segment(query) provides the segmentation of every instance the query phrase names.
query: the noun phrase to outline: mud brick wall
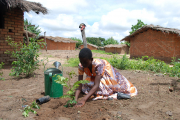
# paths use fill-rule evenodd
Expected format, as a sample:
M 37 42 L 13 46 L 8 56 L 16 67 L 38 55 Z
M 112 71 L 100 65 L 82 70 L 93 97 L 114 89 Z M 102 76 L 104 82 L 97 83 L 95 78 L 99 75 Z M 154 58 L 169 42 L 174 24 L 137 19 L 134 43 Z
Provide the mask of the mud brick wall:
M 47 47 L 47 50 L 75 50 L 76 44 L 77 43 L 71 43 L 59 42 L 55 42 L 52 40 L 50 40 L 46 38 Z M 45 49 L 46 47 L 42 48 Z
M 166 62 L 171 62 L 172 58 L 173 57 L 180 58 L 180 36 L 176 35 L 178 34 L 168 33 L 163 33 L 163 32 L 151 29 L 148 29 L 148 30 L 138 34 L 131 38 L 130 39 L 131 46 L 130 47 L 130 58 L 135 58 L 144 56 L 155 57 L 153 58 L 162 60 Z
M 129 52 L 129 48 L 125 46 L 124 46 L 120 48 L 114 47 L 109 47 L 111 48 L 106 47 L 105 50 L 105 52 L 108 52 L 122 54 L 128 54 Z
M 8 44 L 5 40 L 6 40 L 8 36 L 13 40 L 17 42 L 22 41 L 23 41 L 24 22 L 24 15 L 23 11 L 18 8 L 14 8 L 16 9 L 6 10 L 6 11 L 4 15 L 3 14 L 4 20 L 4 28 L 0 28 L 0 62 L 4 62 L 5 64 L 9 64 L 16 59 L 10 58 L 10 55 L 5 54 L 4 52 L 7 50 L 11 51 L 13 50 Z M 2 17 L 1 15 L 0 17 Z
M 105 52 L 108 52 L 115 53 L 115 48 L 113 47 L 107 48 L 109 47 L 105 47 Z
M 97 48 L 87 44 L 87 48 L 89 48 L 91 50 L 97 50 Z M 84 48 L 84 45 L 81 45 L 80 47 L 81 49 Z

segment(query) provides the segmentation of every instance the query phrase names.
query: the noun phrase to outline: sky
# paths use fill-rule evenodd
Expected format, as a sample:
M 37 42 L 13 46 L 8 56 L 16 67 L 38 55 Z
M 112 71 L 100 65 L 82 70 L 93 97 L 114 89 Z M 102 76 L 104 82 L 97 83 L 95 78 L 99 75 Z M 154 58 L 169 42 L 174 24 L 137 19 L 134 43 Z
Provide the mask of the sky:
M 57 37 L 55 36 L 63 37 L 67 38 L 74 37 L 78 38 L 82 40 L 81 31 L 80 33 L 79 25 L 84 22 L 86 25 L 85 31 L 86 37 L 102 37 L 106 39 L 112 37 L 119 42 L 122 39 L 126 36 L 128 36 L 132 26 L 137 24 L 137 20 L 139 19 L 143 22 L 148 25 L 152 24 L 154 25 L 158 25 L 163 27 L 180 29 L 180 0 L 29 0 L 27 1 L 38 2 L 48 9 L 48 14 L 43 15 L 42 13 L 38 14 L 31 11 L 30 13 L 25 12 L 24 19 L 27 19 L 33 24 L 40 27 L 42 32 L 43 36 L 46 31 L 46 36 L 50 36 Z

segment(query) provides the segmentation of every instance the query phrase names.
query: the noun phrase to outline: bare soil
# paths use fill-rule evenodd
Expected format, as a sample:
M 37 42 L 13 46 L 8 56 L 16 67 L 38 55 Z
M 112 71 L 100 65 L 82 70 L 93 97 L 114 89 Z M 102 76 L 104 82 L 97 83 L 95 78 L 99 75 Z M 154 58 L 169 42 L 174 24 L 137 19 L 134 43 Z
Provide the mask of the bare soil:
M 36 70 L 34 75 L 32 77 L 19 79 L 9 76 L 11 68 L 10 66 L 5 66 L 2 70 L 4 74 L 5 81 L 0 81 L 0 120 L 25 120 L 23 119 L 31 120 L 35 119 L 36 120 L 173 120 L 179 120 L 180 116 L 180 79 L 166 76 L 149 72 L 142 71 L 136 70 L 137 71 L 125 70 L 118 70 L 122 74 L 136 86 L 138 90 L 138 95 L 130 99 L 124 100 L 102 100 L 92 101 L 91 99 L 87 101 L 85 105 L 81 108 L 65 108 L 64 106 L 68 99 L 57 98 L 53 98 L 48 102 L 41 105 L 39 110 L 37 110 L 37 115 L 30 113 L 28 118 L 24 118 L 21 111 L 19 111 L 23 109 L 22 105 L 29 105 L 35 100 L 44 96 L 44 68 L 42 64 L 39 70 Z M 75 58 L 78 54 L 79 50 L 75 50 L 73 51 L 41 51 L 40 59 L 48 57 L 50 62 L 47 63 L 46 68 L 54 67 L 52 64 L 55 60 L 65 64 L 68 58 Z M 66 72 L 73 70 L 77 73 L 77 67 L 63 67 L 63 72 L 64 77 L 68 77 Z M 95 53 L 93 56 L 111 57 L 111 55 L 104 55 Z M 77 75 L 72 79 L 71 84 L 77 81 Z M 67 90 L 64 87 L 64 95 Z M 79 98 L 81 99 L 83 95 Z

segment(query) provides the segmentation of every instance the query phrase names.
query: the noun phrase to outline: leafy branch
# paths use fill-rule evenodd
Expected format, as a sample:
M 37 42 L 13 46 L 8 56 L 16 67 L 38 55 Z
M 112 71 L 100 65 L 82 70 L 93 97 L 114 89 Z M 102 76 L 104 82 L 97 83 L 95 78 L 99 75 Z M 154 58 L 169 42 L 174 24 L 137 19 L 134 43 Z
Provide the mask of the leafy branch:
M 35 101 L 33 102 L 32 102 L 31 106 L 27 106 L 23 109 L 25 110 L 22 110 L 23 113 L 21 114 L 25 117 L 28 117 L 29 116 L 29 112 L 31 112 L 35 114 L 37 114 L 37 112 L 31 108 L 41 109 L 40 108 Z
M 75 91 L 79 86 L 81 84 L 89 83 L 89 81 L 85 80 L 80 80 L 76 82 L 71 86 L 70 83 L 71 80 L 74 75 L 76 75 L 74 71 L 72 71 L 68 73 L 69 77 L 70 78 L 65 78 L 59 75 L 57 75 L 57 80 L 55 80 L 55 82 L 62 85 L 66 87 L 69 91 L 67 91 L 66 95 L 61 96 L 60 98 L 70 98 L 70 101 L 69 99 L 64 107 L 74 107 L 72 106 L 78 102 L 75 100 L 75 95 L 74 97 Z

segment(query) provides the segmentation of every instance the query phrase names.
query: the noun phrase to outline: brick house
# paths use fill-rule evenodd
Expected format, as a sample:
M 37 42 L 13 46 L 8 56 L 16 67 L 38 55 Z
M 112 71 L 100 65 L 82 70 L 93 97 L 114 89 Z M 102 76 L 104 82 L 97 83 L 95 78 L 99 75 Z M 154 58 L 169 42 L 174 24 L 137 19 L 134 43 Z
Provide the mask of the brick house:
M 8 36 L 13 40 L 17 42 L 22 42 L 23 40 L 24 26 L 24 13 L 25 11 L 28 12 L 32 10 L 38 14 L 40 12 L 45 13 L 43 14 L 47 13 L 47 9 L 43 7 L 42 7 L 40 3 L 31 2 L 23 0 L 0 0 L 0 62 L 4 62 L 4 63 L 8 64 L 15 60 L 15 59 L 10 58 L 10 55 L 5 54 L 4 52 L 7 50 L 11 51 L 12 49 L 5 40 L 6 40 Z
M 123 44 L 115 45 L 112 44 L 104 46 L 105 52 L 108 52 L 122 54 L 128 54 L 129 52 L 129 47 L 127 45 Z
M 75 41 L 69 38 L 58 37 L 46 36 L 45 39 L 46 37 L 47 50 L 75 50 L 76 44 L 77 41 Z M 39 39 L 44 39 L 45 41 L 44 36 L 40 36 Z M 46 47 L 42 48 L 45 49 L 46 49 Z
M 158 26 L 150 25 L 146 25 L 136 31 L 132 34 L 122 39 L 121 41 L 126 41 L 130 42 L 130 58 L 135 58 L 145 56 L 154 57 L 155 59 L 159 59 L 164 61 L 167 62 L 171 62 L 172 58 L 172 57 L 176 57 L 176 59 L 180 58 L 180 30 L 171 28 L 166 28 Z
M 98 46 L 88 43 L 87 44 L 87 48 L 89 48 L 91 50 L 97 50 L 98 48 Z M 80 49 L 84 48 L 84 47 L 83 43 L 81 46 L 80 44 Z

